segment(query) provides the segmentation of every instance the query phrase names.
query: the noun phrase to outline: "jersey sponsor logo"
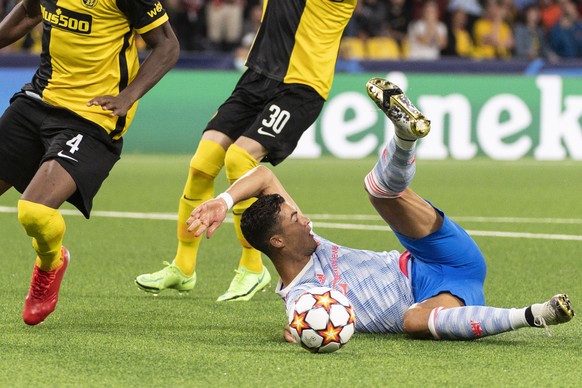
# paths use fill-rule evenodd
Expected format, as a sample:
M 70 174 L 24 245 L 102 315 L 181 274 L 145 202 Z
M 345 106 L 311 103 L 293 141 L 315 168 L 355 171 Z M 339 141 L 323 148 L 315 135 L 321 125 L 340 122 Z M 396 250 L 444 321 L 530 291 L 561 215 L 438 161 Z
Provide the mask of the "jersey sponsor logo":
M 88 8 L 94 8 L 96 5 L 98 1 L 99 0 L 82 0 L 83 5 Z
M 58 156 L 62 158 L 69 159 L 73 161 L 78 162 L 78 160 L 70 156 L 63 153 L 63 151 L 59 151 L 57 155 Z
M 330 263 L 332 268 L 333 274 L 333 279 L 331 287 L 332 289 L 339 288 L 344 295 L 347 293 L 347 284 L 343 283 L 340 283 L 341 279 L 339 271 L 338 258 L 339 260 L 339 247 L 336 245 L 332 245 L 331 252 Z
M 68 31 L 84 34 L 90 34 L 92 25 L 92 16 L 85 14 L 72 11 L 62 7 L 58 7 L 54 4 L 47 2 L 46 7 L 42 5 L 41 6 L 42 15 L 45 22 L 57 28 Z
M 275 135 L 264 130 L 263 131 L 263 127 L 260 127 L 257 131 L 259 134 L 272 137 L 273 137 L 274 139 Z
M 162 13 L 163 9 L 162 4 L 159 2 L 158 1 L 155 5 L 151 10 L 147 11 L 148 16 L 151 18 L 153 18 L 159 14 Z

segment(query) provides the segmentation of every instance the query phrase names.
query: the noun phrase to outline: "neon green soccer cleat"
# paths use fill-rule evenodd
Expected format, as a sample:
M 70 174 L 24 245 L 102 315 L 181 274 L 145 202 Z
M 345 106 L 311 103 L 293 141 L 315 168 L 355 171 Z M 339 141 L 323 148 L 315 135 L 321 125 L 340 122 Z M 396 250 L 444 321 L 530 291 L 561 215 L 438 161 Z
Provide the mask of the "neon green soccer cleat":
M 271 282 L 271 276 L 268 270 L 264 266 L 262 271 L 260 273 L 249 271 L 242 265 L 238 270 L 235 270 L 236 274 L 229 287 L 226 293 L 220 296 L 217 300 L 217 302 L 228 301 L 248 301 L 259 291 L 265 288 Z
M 165 268 L 151 274 L 145 274 L 138 276 L 135 280 L 135 284 L 143 291 L 157 295 L 162 291 L 168 289 L 172 289 L 177 290 L 180 294 L 190 292 L 194 287 L 196 283 L 196 273 L 194 273 L 190 276 L 186 276 L 173 262 L 171 264 L 165 261 L 164 262 Z

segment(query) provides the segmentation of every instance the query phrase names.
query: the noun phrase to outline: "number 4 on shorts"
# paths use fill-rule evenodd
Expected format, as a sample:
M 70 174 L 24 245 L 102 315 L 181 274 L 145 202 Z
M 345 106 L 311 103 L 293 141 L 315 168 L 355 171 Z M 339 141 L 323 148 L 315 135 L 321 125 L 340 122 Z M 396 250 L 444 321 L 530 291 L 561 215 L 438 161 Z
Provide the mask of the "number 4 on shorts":
M 79 145 L 83 138 L 83 135 L 79 134 L 65 143 L 70 147 L 70 153 L 73 154 L 78 150 L 79 150 Z

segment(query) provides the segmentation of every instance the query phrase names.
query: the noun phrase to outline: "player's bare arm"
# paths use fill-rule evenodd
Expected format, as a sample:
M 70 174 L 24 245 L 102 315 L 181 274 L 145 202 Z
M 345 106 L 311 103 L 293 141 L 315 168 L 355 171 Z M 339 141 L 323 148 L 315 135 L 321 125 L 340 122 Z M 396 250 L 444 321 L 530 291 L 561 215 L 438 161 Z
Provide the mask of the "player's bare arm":
M 43 19 L 40 10 L 40 4 L 39 0 L 23 0 L 15 6 L 9 14 L 0 23 L 0 48 L 8 46 L 24 36 L 29 32 Z
M 291 205 L 297 209 L 297 206 L 273 172 L 265 166 L 261 165 L 251 170 L 240 178 L 227 189 L 226 193 L 231 196 L 234 204 L 247 199 L 275 193 L 279 194 Z M 188 226 L 188 231 L 194 232 L 196 236 L 201 236 L 206 229 L 206 237 L 209 238 L 225 219 L 228 208 L 226 201 L 222 198 L 218 197 L 217 198 L 207 201 L 194 210 L 187 222 Z
M 102 96 L 97 96 L 87 103 L 87 106 L 101 106 L 103 110 L 110 110 L 112 116 L 124 116 L 136 101 L 148 92 L 175 64 L 179 56 L 179 44 L 170 24 L 167 22 L 158 27 L 142 35 L 142 36 L 147 45 L 151 48 L 151 52 L 141 66 L 135 78 L 119 95 L 115 96 L 108 95 Z

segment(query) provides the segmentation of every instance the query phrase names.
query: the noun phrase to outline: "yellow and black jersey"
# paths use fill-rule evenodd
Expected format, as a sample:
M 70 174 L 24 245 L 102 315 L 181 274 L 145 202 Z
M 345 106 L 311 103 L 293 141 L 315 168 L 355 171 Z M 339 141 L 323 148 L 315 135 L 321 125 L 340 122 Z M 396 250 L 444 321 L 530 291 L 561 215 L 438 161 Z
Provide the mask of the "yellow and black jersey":
M 66 108 L 101 126 L 116 139 L 128 129 L 137 108 L 137 102 L 124 117 L 112 117 L 99 106 L 87 107 L 86 103 L 96 96 L 107 95 L 118 95 L 136 76 L 139 66 L 135 37 L 135 33 L 145 33 L 165 23 L 168 17 L 159 0 L 40 0 L 43 20 L 42 50 L 40 64 L 31 82 L 24 87 L 25 91 L 32 92 L 41 97 L 44 102 L 54 106 Z
M 328 96 L 332 82 L 340 43 L 343 32 L 353 13 L 357 0 L 263 0 L 263 18 L 247 60 L 247 66 L 257 72 L 274 79 L 288 83 L 299 83 L 313 87 L 325 100 Z

